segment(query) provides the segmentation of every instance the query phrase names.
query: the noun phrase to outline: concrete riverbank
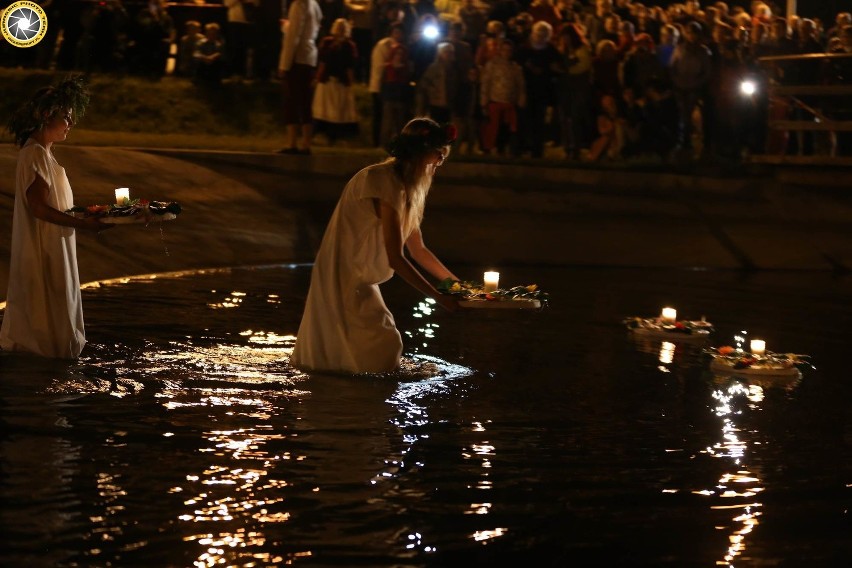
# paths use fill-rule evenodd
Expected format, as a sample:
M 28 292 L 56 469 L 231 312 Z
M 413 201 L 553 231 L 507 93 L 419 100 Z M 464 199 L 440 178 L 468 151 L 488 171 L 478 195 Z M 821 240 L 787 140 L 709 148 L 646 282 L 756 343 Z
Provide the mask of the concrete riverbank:
M 728 175 L 713 171 L 693 174 L 658 171 L 633 171 L 460 161 L 449 161 L 435 180 L 423 228 L 428 244 L 447 263 L 469 265 L 473 274 L 482 267 L 521 264 L 832 271 L 844 274 L 852 264 L 852 219 L 851 172 L 782 168 Z M 375 155 L 352 153 L 322 153 L 308 158 L 256 153 L 100 148 L 65 145 L 55 150 L 71 181 L 77 204 L 110 203 L 115 187 L 129 186 L 134 197 L 180 201 L 185 210 L 178 220 L 158 226 L 120 226 L 99 236 L 78 234 L 78 258 L 82 281 L 181 269 L 312 260 L 330 214 L 346 180 L 360 168 L 376 160 Z M 0 146 L 0 262 L 0 293 L 5 297 L 14 193 L 15 147 Z

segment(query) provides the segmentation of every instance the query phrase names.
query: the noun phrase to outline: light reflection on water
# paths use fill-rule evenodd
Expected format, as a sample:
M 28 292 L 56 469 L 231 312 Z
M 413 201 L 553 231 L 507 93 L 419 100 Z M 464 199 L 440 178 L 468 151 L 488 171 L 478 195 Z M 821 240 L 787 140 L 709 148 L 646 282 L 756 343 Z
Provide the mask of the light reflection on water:
M 306 269 L 286 268 L 125 279 L 87 289 L 84 298 L 90 343 L 81 362 L 70 364 L 2 357 L 0 392 L 7 435 L 0 437 L 3 517 L 17 520 L 5 533 L 0 564 L 17 565 L 37 554 L 48 564 L 109 565 L 263 566 L 288 564 L 425 566 L 525 564 L 545 550 L 550 564 L 738 565 L 748 558 L 774 563 L 781 554 L 829 566 L 840 547 L 813 547 L 792 528 L 799 522 L 823 524 L 825 539 L 844 542 L 837 517 L 839 477 L 832 425 L 815 417 L 840 415 L 848 386 L 825 364 L 801 381 L 785 384 L 745 382 L 709 375 L 700 345 L 630 339 L 618 323 L 627 313 L 653 313 L 670 300 L 653 296 L 672 279 L 642 273 L 643 280 L 575 270 L 534 275 L 554 298 L 551 309 L 536 314 L 474 313 L 447 315 L 401 286 L 386 286 L 386 297 L 406 341 L 407 359 L 401 371 L 380 377 L 309 376 L 288 366 L 308 282 Z M 826 334 L 822 325 L 790 324 L 794 294 L 787 287 L 773 293 L 774 282 L 735 283 L 740 296 L 716 293 L 728 281 L 705 285 L 706 273 L 683 285 L 683 300 L 730 335 L 755 323 L 730 317 L 762 302 L 769 307 L 754 317 L 775 332 L 771 344 L 811 353 L 823 364 L 843 338 Z M 840 318 L 850 309 L 839 294 L 813 315 Z M 808 518 L 816 500 L 824 515 Z M 771 500 L 785 494 L 783 511 Z
M 760 404 L 764 399 L 763 388 L 757 385 L 745 385 L 738 381 L 733 381 L 725 388 L 715 390 L 711 395 L 718 403 L 713 414 L 722 419 L 721 440 L 706 450 L 707 454 L 720 459 L 725 459 L 731 462 L 733 470 L 724 473 L 718 481 L 715 487 L 706 494 L 714 496 L 716 504 L 710 506 L 712 510 L 735 513 L 729 524 L 717 527 L 720 530 L 729 532 L 729 545 L 722 559 L 716 562 L 717 565 L 733 566 L 733 562 L 747 550 L 747 537 L 759 524 L 763 504 L 755 499 L 765 488 L 758 476 L 747 469 L 749 444 L 746 437 L 758 433 L 753 431 L 747 432 L 737 426 L 737 418 L 744 411 L 737 408 L 744 400 L 750 403 L 745 405 L 748 412 L 760 412 Z

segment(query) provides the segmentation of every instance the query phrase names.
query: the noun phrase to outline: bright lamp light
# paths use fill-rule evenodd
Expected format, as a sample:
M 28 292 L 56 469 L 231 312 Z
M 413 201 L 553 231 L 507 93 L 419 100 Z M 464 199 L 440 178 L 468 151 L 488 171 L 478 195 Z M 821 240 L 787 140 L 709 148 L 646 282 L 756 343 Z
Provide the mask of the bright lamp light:
M 439 35 L 439 31 L 437 26 L 433 24 L 427 24 L 423 29 L 423 36 L 428 39 L 431 40 L 437 39 Z
M 740 85 L 740 90 L 743 95 L 750 96 L 754 95 L 757 89 L 756 85 L 753 81 L 749 80 L 743 80 Z

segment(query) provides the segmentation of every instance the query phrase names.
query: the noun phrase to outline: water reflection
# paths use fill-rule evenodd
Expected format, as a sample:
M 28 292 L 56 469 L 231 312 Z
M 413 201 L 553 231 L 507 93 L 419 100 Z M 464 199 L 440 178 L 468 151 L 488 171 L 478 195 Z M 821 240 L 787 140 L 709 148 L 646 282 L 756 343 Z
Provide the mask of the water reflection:
M 309 273 L 236 271 L 182 280 L 135 281 L 85 292 L 91 342 L 80 364 L 28 373 L 0 359 L 0 490 L 4 520 L 0 565 L 25 566 L 33 556 L 48 565 L 202 566 L 264 566 L 303 562 L 322 566 L 527 565 L 536 554 L 553 554 L 553 564 L 628 565 L 777 563 L 780 549 L 797 565 L 838 565 L 846 534 L 840 505 L 845 481 L 837 463 L 848 391 L 842 356 L 807 385 L 807 396 L 789 396 L 789 410 L 772 404 L 777 384 L 707 376 L 698 345 L 656 341 L 635 351 L 615 324 L 624 307 L 661 282 L 629 286 L 611 274 L 564 271 L 560 296 L 572 303 L 535 316 L 479 313 L 447 317 L 425 301 L 411 313 L 410 292 L 386 295 L 405 337 L 408 359 L 401 372 L 384 377 L 304 376 L 287 365 Z M 813 307 L 813 322 L 789 323 L 802 304 L 793 292 L 754 286 L 753 296 L 715 285 L 694 292 L 734 313 L 767 302 L 767 325 L 777 324 L 782 344 L 805 338 L 804 350 L 842 351 L 845 339 L 824 326 L 847 310 L 846 297 Z M 773 509 L 766 486 L 785 507 Z M 741 324 L 721 321 L 732 334 Z M 599 291 L 605 302 L 588 302 Z
M 419 440 L 429 438 L 428 431 L 433 422 L 428 413 L 428 400 L 435 397 L 446 397 L 451 394 L 463 397 L 464 386 L 456 384 L 457 380 L 472 374 L 473 370 L 464 366 L 452 364 L 435 357 L 424 355 L 415 355 L 411 359 L 415 364 L 426 365 L 431 375 L 427 379 L 400 381 L 396 389 L 386 402 L 392 406 L 396 412 L 390 422 L 401 430 L 403 444 L 398 457 L 392 456 L 386 460 L 385 466 L 374 478 L 371 483 L 375 484 L 383 480 L 396 480 L 405 473 L 415 471 L 427 465 L 421 462 L 408 463 L 407 458 Z M 437 551 L 437 547 L 419 532 L 411 532 L 402 536 L 405 549 L 429 554 Z
M 436 302 L 431 298 L 426 298 L 415 306 L 412 314 L 418 327 L 414 330 L 407 330 L 403 333 L 410 339 L 408 347 L 409 351 L 413 353 L 420 353 L 427 349 L 432 341 L 436 338 L 436 331 L 439 327 L 438 323 L 432 321 L 432 316 L 436 309 Z
M 759 518 L 762 514 L 762 503 L 755 499 L 765 490 L 758 474 L 748 469 L 747 460 L 749 441 L 757 432 L 753 430 L 744 430 L 738 426 L 739 418 L 745 410 L 759 412 L 764 398 L 762 386 L 743 384 L 737 380 L 713 391 L 712 396 L 716 403 L 713 411 L 722 421 L 721 440 L 703 452 L 715 458 L 727 460 L 734 466 L 732 470 L 723 474 L 714 488 L 695 492 L 713 498 L 717 504 L 711 505 L 711 509 L 717 511 L 731 511 L 734 515 L 728 524 L 716 528 L 729 532 L 729 545 L 717 565 L 733 566 L 734 560 L 745 552 L 747 545 L 746 537 L 759 525 Z
M 235 565 L 266 565 L 284 562 L 283 556 L 269 552 L 267 548 L 268 533 L 274 525 L 289 522 L 291 514 L 284 497 L 288 481 L 278 466 L 279 462 L 305 459 L 304 455 L 293 454 L 285 449 L 288 438 L 295 437 L 296 433 L 276 431 L 268 421 L 278 412 L 282 401 L 308 395 L 307 391 L 293 388 L 301 375 L 280 365 L 289 358 L 295 337 L 262 331 L 247 330 L 239 333 L 250 345 L 218 345 L 202 348 L 184 346 L 171 352 L 154 354 L 149 357 L 153 363 L 167 359 L 169 364 L 198 369 L 207 379 L 218 378 L 231 384 L 235 381 L 243 384 L 242 388 L 216 388 L 182 385 L 163 388 L 158 395 L 167 410 L 178 412 L 196 408 L 209 409 L 211 423 L 221 422 L 222 414 L 246 425 L 240 427 L 210 429 L 202 434 L 207 443 L 198 448 L 197 452 L 209 455 L 209 465 L 202 470 L 187 473 L 185 484 L 171 488 L 172 492 L 186 495 L 183 502 L 187 510 L 177 516 L 180 521 L 201 526 L 208 525 L 216 527 L 184 536 L 185 542 L 195 542 L 202 547 L 194 566 Z M 272 391 L 266 390 L 273 385 L 290 389 Z

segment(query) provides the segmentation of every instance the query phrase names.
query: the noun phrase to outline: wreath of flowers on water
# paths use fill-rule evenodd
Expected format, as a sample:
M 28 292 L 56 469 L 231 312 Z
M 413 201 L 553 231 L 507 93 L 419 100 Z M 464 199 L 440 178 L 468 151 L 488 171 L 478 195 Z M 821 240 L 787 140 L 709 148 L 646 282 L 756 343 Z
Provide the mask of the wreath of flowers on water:
M 705 350 L 713 359 L 738 370 L 743 369 L 789 369 L 802 366 L 812 366 L 808 361 L 809 355 L 790 353 L 777 353 L 768 351 L 763 354 L 758 355 L 730 346 L 722 346 Z
M 448 278 L 437 284 L 437 290 L 443 294 L 453 295 L 463 299 L 474 299 L 494 301 L 522 299 L 539 300 L 542 306 L 546 305 L 550 295 L 543 291 L 535 284 L 524 286 L 517 286 L 506 289 L 499 289 L 492 291 L 486 291 L 481 283 L 466 281 L 458 281 Z
M 450 122 L 436 127 L 425 124 L 414 133 L 402 133 L 393 138 L 387 146 L 387 151 L 392 157 L 400 159 L 408 159 L 420 155 L 429 150 L 436 150 L 452 144 L 457 138 L 457 128 Z
M 662 323 L 659 318 L 646 318 L 634 316 L 623 319 L 623 322 L 629 330 L 643 330 L 664 332 L 676 334 L 684 334 L 688 335 L 697 334 L 708 334 L 713 332 L 714 328 L 712 324 L 703 319 L 699 321 L 680 320 L 670 324 Z

